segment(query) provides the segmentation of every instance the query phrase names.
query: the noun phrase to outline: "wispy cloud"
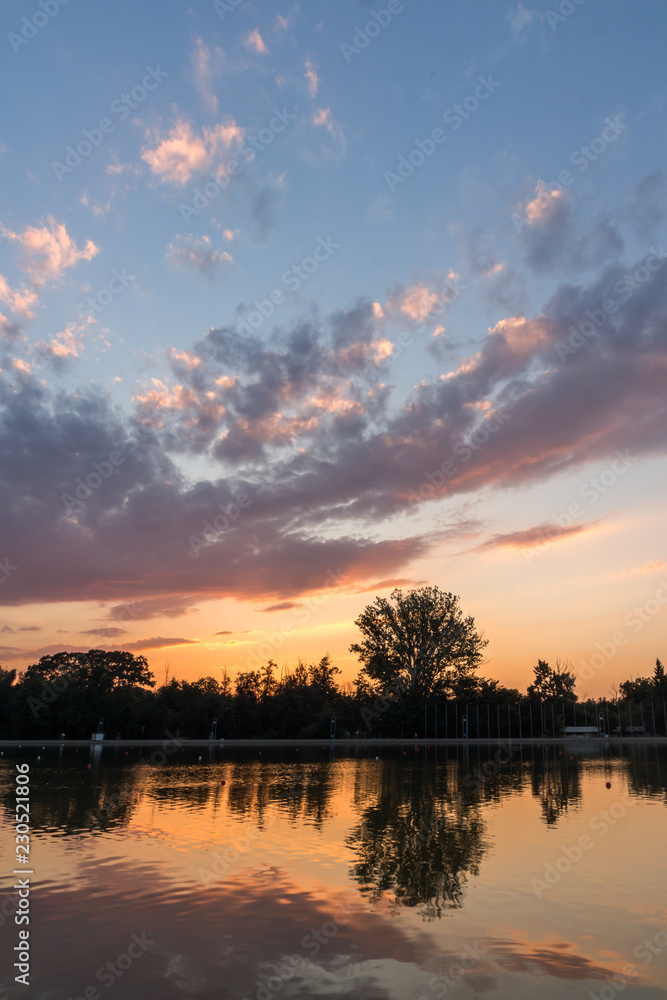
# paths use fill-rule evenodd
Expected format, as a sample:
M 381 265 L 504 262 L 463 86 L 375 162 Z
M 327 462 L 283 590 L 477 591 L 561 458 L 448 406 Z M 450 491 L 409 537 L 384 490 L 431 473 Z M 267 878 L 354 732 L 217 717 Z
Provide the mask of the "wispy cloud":
M 254 29 L 245 36 L 244 41 L 246 48 L 264 55 L 269 54 L 269 51 L 258 29 Z
M 209 236 L 205 235 L 199 238 L 188 235 L 178 235 L 173 242 L 168 245 L 166 259 L 174 268 L 181 268 L 192 267 L 208 278 L 212 278 L 229 268 L 233 263 L 233 258 L 228 252 L 215 248 L 212 244 Z

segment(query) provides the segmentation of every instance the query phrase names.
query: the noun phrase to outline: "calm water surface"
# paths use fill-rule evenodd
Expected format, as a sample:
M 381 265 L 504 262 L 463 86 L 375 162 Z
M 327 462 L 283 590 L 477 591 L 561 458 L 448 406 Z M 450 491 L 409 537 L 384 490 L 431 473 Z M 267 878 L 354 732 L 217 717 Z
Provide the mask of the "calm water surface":
M 513 748 L 511 757 L 495 748 L 447 747 L 371 752 L 328 748 L 275 751 L 179 748 L 162 762 L 150 762 L 150 751 L 47 749 L 6 751 L 0 763 L 2 879 L 0 997 L 48 1000 L 107 997 L 127 1000 L 334 997 L 434 1000 L 439 997 L 525 1000 L 561 998 L 647 1000 L 667 997 L 667 903 L 666 852 L 667 752 L 648 743 L 616 753 L 601 746 Z M 31 817 L 30 986 L 14 982 L 15 906 L 14 782 L 18 760 L 30 763 Z

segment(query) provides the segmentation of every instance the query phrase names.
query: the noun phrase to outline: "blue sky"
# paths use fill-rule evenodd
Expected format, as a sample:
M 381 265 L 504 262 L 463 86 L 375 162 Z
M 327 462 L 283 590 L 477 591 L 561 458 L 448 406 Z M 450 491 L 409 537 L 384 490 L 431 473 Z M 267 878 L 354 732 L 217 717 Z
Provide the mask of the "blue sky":
M 2 13 L 4 115 L 1 128 L 0 292 L 5 524 L 3 543 L 12 570 L 2 586 L 5 659 L 20 662 L 55 648 L 87 648 L 85 636 L 171 656 L 184 674 L 243 668 L 283 613 L 293 612 L 324 588 L 325 570 L 341 570 L 325 606 L 274 647 L 276 660 L 329 648 L 352 677 L 353 620 L 375 591 L 425 580 L 460 594 L 491 638 L 489 671 L 523 687 L 537 657 L 587 663 L 637 605 L 658 601 L 637 636 L 611 653 L 590 686 L 602 690 L 626 674 L 651 670 L 664 613 L 658 594 L 666 563 L 658 497 L 664 489 L 665 209 L 664 10 L 617 0 L 529 4 L 386 2 L 142 5 L 20 0 Z M 252 498 L 246 512 L 196 552 L 189 540 L 244 488 Z M 458 446 L 460 459 L 477 428 L 480 440 L 434 495 L 410 497 Z M 75 509 L 63 499 L 116 449 L 124 459 Z M 135 601 L 141 611 L 117 625 L 114 609 Z M 584 500 L 567 528 L 563 511 Z

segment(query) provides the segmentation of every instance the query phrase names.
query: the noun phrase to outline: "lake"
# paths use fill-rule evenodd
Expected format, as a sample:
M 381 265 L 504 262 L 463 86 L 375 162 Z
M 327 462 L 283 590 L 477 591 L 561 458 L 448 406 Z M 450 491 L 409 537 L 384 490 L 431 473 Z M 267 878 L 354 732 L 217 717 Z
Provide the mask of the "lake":
M 109 997 L 137 1000 L 333 997 L 433 1000 L 439 997 L 527 1000 L 667 998 L 667 880 L 665 876 L 667 749 L 648 741 L 621 747 L 589 742 L 544 746 L 458 746 L 249 748 L 164 746 L 163 751 L 115 746 L 5 748 L 0 764 L 2 803 L 2 856 L 0 997 L 45 1000 Z M 17 863 L 15 837 L 16 763 L 29 764 L 30 861 Z M 29 970 L 29 986 L 15 981 L 19 930 L 28 930 Z M 20 892 L 12 886 L 29 881 L 23 927 L 14 922 Z

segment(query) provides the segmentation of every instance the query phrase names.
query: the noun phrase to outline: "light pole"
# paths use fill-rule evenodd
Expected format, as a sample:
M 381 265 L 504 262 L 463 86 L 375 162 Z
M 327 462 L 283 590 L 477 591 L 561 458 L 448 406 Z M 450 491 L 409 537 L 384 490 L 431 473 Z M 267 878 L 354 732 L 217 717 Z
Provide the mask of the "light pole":
M 336 716 L 332 714 L 330 721 L 330 738 L 335 740 L 336 732 Z
M 467 714 L 464 714 L 462 718 L 463 731 L 462 736 L 465 740 L 467 737 Z
M 217 728 L 218 720 L 216 716 L 213 720 L 213 724 L 212 729 L 213 737 L 216 738 L 217 734 Z
M 604 729 L 604 717 L 601 713 L 599 717 L 600 725 L 600 731 L 602 736 L 606 735 L 605 734 Z

